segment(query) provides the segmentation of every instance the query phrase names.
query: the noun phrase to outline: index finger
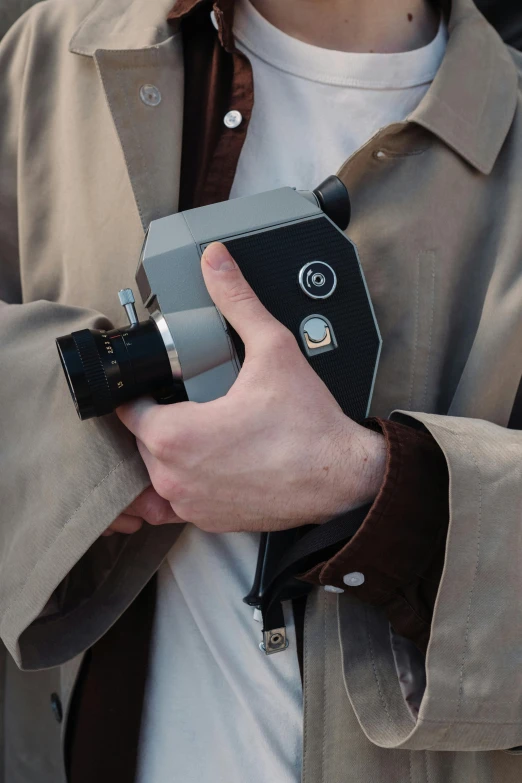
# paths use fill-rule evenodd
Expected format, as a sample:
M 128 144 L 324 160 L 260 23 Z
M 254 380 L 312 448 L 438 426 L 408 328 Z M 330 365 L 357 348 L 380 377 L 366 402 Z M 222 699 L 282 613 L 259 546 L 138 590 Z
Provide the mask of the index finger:
M 164 429 L 166 414 L 170 419 L 172 405 L 162 406 L 150 397 L 143 397 L 129 403 L 124 404 L 116 409 L 116 413 L 122 422 L 135 436 L 139 440 L 148 445 L 154 437 L 155 433 Z M 178 402 L 176 405 L 183 404 Z

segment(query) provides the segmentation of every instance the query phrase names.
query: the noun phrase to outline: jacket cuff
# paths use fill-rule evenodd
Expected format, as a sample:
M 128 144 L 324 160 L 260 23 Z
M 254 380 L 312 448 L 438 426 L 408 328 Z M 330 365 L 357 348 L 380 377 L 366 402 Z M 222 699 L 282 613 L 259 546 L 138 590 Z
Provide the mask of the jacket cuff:
M 379 493 L 359 531 L 331 557 L 300 576 L 304 581 L 345 590 L 354 590 L 361 601 L 384 606 L 394 631 L 415 642 L 424 651 L 428 643 L 432 613 L 443 565 L 447 530 L 449 520 L 448 471 L 443 453 L 430 434 L 389 420 L 368 419 L 364 426 L 382 433 L 386 440 L 387 458 L 385 477 Z

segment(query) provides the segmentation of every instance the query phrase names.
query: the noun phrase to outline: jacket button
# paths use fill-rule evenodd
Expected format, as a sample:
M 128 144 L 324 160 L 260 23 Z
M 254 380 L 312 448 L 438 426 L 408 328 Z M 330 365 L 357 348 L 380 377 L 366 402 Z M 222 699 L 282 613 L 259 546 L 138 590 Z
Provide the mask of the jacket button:
M 61 701 L 59 697 L 56 693 L 52 693 L 50 698 L 52 711 L 55 718 L 58 723 L 61 723 L 63 718 L 63 710 Z
M 344 593 L 344 589 L 333 585 L 324 585 L 323 589 L 327 592 L 339 594 Z
M 243 119 L 241 112 L 237 110 L 232 110 L 227 112 L 224 118 L 223 122 L 227 128 L 234 129 L 238 127 L 241 123 Z
M 140 98 L 144 104 L 154 107 L 158 105 L 161 101 L 161 94 L 159 90 L 156 86 L 150 84 L 146 84 L 141 87 L 139 92 Z
M 352 572 L 343 576 L 343 581 L 346 585 L 350 586 L 355 587 L 359 586 L 363 584 L 365 580 L 365 578 L 363 574 L 359 572 Z

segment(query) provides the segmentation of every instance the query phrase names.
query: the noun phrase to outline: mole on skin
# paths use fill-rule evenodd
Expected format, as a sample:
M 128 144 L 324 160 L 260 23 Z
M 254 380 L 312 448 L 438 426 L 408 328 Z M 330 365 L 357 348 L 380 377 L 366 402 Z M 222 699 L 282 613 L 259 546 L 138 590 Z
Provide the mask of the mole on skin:
M 413 19 L 413 15 L 410 13 L 409 12 L 407 16 L 409 21 L 410 23 Z

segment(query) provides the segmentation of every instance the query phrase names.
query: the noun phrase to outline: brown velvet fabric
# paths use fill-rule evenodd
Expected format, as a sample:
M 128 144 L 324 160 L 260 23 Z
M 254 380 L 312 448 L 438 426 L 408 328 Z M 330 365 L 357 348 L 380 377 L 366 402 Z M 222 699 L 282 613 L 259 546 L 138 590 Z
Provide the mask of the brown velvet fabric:
M 358 533 L 333 556 L 300 576 L 303 580 L 322 585 L 331 585 L 355 592 L 362 601 L 385 607 L 391 624 L 396 632 L 412 640 L 423 652 L 427 648 L 432 614 L 443 565 L 449 514 L 449 477 L 444 455 L 429 433 L 386 420 L 370 418 L 365 425 L 384 434 L 387 446 L 387 462 L 384 482 L 377 497 Z M 364 573 L 365 581 L 360 587 L 348 587 L 343 582 L 343 576 L 355 571 Z
M 239 157 L 246 135 L 253 105 L 253 83 L 252 70 L 248 59 L 235 48 L 232 33 L 234 0 L 217 0 L 214 5 L 206 0 L 182 0 L 168 16 L 172 22 L 180 20 L 184 43 L 185 84 L 184 101 L 184 119 L 180 195 L 180 209 L 184 210 L 226 200 L 230 193 Z M 243 118 L 238 128 L 228 129 L 222 120 L 229 110 L 238 110 Z M 213 6 L 218 26 L 218 33 L 209 17 Z

